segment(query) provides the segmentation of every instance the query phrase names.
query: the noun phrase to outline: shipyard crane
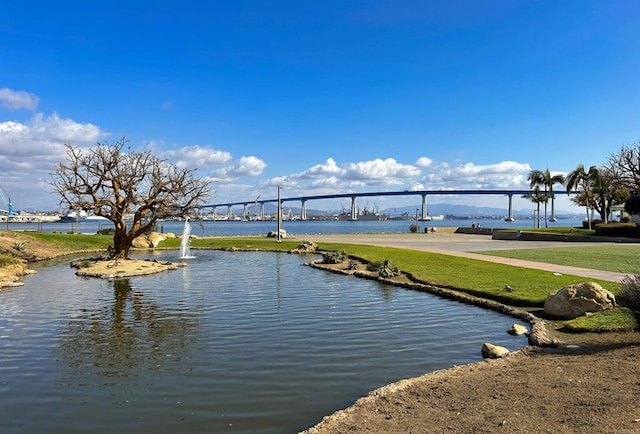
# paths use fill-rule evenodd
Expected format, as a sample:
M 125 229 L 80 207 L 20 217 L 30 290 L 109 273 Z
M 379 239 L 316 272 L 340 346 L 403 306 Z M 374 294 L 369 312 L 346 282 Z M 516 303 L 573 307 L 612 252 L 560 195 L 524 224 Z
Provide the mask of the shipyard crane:
M 6 196 L 3 191 L 1 187 L 0 190 L 0 206 L 4 206 L 8 209 L 0 209 L 0 212 L 5 213 L 10 217 L 14 216 L 13 215 L 13 207 L 11 198 Z

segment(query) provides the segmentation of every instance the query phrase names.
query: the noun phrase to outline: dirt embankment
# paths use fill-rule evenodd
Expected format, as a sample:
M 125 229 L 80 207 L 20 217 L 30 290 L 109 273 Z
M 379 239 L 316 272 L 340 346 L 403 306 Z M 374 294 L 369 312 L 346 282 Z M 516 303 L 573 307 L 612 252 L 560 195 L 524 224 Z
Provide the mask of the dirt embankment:
M 0 287 L 15 286 L 21 286 L 23 276 L 34 273 L 28 269 L 28 263 L 53 258 L 65 254 L 60 249 L 47 243 L 41 242 L 20 232 L 8 231 L 0 231 L 0 254 L 6 254 L 14 257 L 20 260 L 20 264 L 11 265 L 4 267 L 0 267 Z

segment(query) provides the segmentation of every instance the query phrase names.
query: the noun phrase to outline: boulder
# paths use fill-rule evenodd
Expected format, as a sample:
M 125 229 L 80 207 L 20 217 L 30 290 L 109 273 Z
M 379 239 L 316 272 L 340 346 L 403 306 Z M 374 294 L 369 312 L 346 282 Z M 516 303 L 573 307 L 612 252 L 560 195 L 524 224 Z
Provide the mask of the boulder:
M 303 243 L 299 244 L 296 248 L 291 251 L 294 253 L 311 253 L 315 252 L 317 248 L 317 244 L 315 242 L 311 241 L 303 241 Z
M 611 292 L 604 289 L 598 284 L 594 282 L 584 282 L 577 284 L 569 285 L 548 295 L 544 305 L 544 314 L 559 319 L 572 319 L 586 314 L 592 312 L 597 312 L 612 308 L 616 306 L 615 297 Z
M 499 346 L 489 343 L 484 343 L 481 350 L 483 358 L 490 358 L 494 359 L 501 358 L 508 354 L 510 352 L 507 348 Z
M 277 231 L 270 231 L 267 233 L 267 237 L 276 238 L 277 236 Z M 282 238 L 286 238 L 287 234 L 285 229 L 280 229 L 280 237 Z
M 527 327 L 523 326 L 519 324 L 513 324 L 506 332 L 512 335 L 521 336 L 526 334 L 529 332 Z
M 151 247 L 149 240 L 146 235 L 142 235 L 140 236 L 135 238 L 132 242 L 132 246 L 136 248 L 147 248 Z
M 148 234 L 147 238 L 149 242 L 150 246 L 156 248 L 159 243 L 167 238 L 166 234 L 162 234 L 157 232 L 150 232 L 152 233 Z
M 159 243 L 167 238 L 166 234 L 155 232 L 150 232 L 152 233 L 142 235 L 134 239 L 131 245 L 136 248 L 155 248 Z

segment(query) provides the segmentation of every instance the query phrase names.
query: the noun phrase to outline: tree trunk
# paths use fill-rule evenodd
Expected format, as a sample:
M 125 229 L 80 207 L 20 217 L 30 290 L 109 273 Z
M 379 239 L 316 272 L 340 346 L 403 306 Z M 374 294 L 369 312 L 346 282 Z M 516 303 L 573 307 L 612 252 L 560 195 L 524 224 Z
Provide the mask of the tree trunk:
M 132 244 L 132 242 L 127 235 L 126 224 L 123 219 L 119 221 L 115 222 L 115 229 L 113 241 L 114 242 L 113 251 L 110 256 L 114 258 L 124 259 L 128 259 L 128 254 Z

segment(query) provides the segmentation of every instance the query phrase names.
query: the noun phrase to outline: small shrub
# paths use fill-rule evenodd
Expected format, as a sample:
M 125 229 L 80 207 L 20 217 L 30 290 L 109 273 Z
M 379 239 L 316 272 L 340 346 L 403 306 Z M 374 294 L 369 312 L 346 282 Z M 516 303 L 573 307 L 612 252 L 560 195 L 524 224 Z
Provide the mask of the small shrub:
M 115 228 L 104 228 L 106 229 L 101 229 L 97 231 L 97 235 L 114 235 L 115 233 Z
M 414 224 L 411 224 L 409 227 L 410 232 L 412 233 L 416 233 L 418 230 L 418 225 Z
M 623 278 L 621 282 L 621 288 L 615 300 L 622 306 L 626 307 L 635 312 L 640 313 L 640 274 L 635 274 L 633 275 L 628 275 Z
M 322 263 L 325 264 L 339 264 L 343 262 L 344 262 L 346 255 L 344 251 L 339 252 L 337 251 L 331 251 L 323 253 L 323 258 Z
M 640 227 L 634 223 L 610 223 L 608 224 L 598 224 L 595 228 L 595 235 L 600 236 L 619 237 L 640 238 Z
M 18 240 L 20 241 L 16 241 L 14 245 L 14 249 L 21 252 L 25 251 L 25 241 L 23 240 Z
M 379 276 L 385 278 L 389 278 L 399 276 L 400 272 L 397 266 L 393 265 L 388 259 L 381 260 L 383 261 L 369 263 L 367 266 L 367 270 L 370 271 L 377 272 Z
M 347 267 L 348 270 L 355 270 L 358 268 L 358 264 L 355 260 L 351 259 L 349 259 Z
M 4 267 L 12 265 L 19 264 L 23 261 L 11 255 L 7 254 L 0 254 L 0 267 Z

